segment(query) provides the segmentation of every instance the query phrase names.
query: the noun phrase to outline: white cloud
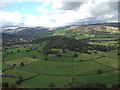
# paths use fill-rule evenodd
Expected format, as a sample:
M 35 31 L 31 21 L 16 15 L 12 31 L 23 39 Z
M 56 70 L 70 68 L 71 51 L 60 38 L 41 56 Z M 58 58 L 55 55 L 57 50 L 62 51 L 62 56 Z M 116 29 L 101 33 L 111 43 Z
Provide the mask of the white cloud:
M 38 11 L 44 13 L 48 12 L 48 9 L 47 11 L 46 6 L 48 6 L 51 2 L 51 0 L 47 0 L 49 1 L 45 1 L 45 3 L 43 3 L 43 5 L 37 8 Z
M 52 5 L 53 8 L 59 10 L 56 12 L 57 11 L 53 12 L 47 15 L 46 13 L 45 15 L 41 17 L 41 18 L 43 17 L 48 19 L 45 19 L 44 23 L 46 22 L 45 26 L 46 25 L 51 26 L 60 26 L 69 24 L 73 24 L 74 22 L 78 22 L 82 23 L 83 21 L 83 23 L 87 22 L 91 23 L 96 22 L 94 23 L 99 22 L 97 23 L 102 22 L 108 22 L 109 20 L 112 21 L 112 20 L 116 21 L 118 19 L 114 17 L 117 15 L 117 9 L 115 13 L 115 9 L 111 9 L 111 6 L 112 8 L 114 3 L 116 6 L 116 3 L 104 2 L 104 0 L 95 0 L 97 1 L 89 0 L 90 1 L 83 3 L 79 3 L 81 4 L 76 7 L 78 8 L 74 8 L 75 7 L 77 6 L 72 6 L 73 9 L 70 10 L 69 11 L 67 6 L 65 6 L 66 4 L 63 4 L 68 2 L 62 2 L 53 0 Z M 72 3 L 68 3 L 67 5 L 71 5 L 73 4 Z M 43 10 L 45 9 L 43 8 L 42 8 Z M 74 2 L 73 5 L 74 4 L 75 4 Z
M 21 15 L 20 12 L 16 11 L 17 12 L 4 12 L 6 11 L 0 12 L 0 18 L 2 18 L 2 22 L 3 26 L 6 25 L 21 25 L 23 24 L 25 26 L 43 26 L 50 27 L 66 25 L 73 24 L 77 22 L 78 23 L 91 23 L 102 22 L 117 21 L 117 18 L 116 18 L 118 14 L 117 15 L 117 10 L 115 10 L 119 7 L 113 7 L 116 6 L 116 3 L 104 2 L 100 0 L 95 0 L 97 1 L 90 0 L 87 2 L 77 2 L 79 3 L 71 2 L 63 2 L 59 0 L 59 1 L 57 0 L 47 0 L 43 5 L 37 8 L 38 11 L 41 12 L 42 12 L 42 14 L 41 16 L 27 15 Z M 52 1 L 52 7 L 54 10 L 55 11 L 50 11 L 46 8 L 50 3 L 51 5 L 51 1 Z
M 0 15 L 2 26 L 9 25 L 18 25 L 22 24 L 23 20 L 23 16 L 17 11 L 13 12 L 8 12 L 2 11 L 1 10 Z

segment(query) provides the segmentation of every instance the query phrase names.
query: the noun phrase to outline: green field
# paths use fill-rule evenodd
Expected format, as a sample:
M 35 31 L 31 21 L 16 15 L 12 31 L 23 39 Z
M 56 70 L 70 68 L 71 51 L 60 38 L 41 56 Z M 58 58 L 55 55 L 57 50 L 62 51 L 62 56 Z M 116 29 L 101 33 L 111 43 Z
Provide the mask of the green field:
M 103 40 L 109 40 L 107 41 L 111 40 L 115 40 L 115 38 L 107 38 L 103 37 L 105 38 L 93 38 L 89 40 L 98 40 L 96 41 Z
M 118 66 L 118 59 L 114 58 L 116 59 L 106 57 L 102 57 L 104 58 L 95 59 L 96 61 L 105 65 L 108 66 L 116 68 L 120 68 Z
M 27 72 L 16 69 L 10 69 L 12 70 L 8 70 L 3 73 L 9 75 L 16 77 L 17 78 L 22 77 L 23 79 L 27 79 L 27 78 L 37 75 L 35 73 Z
M 39 53 L 37 52 L 39 51 L 33 50 L 35 51 L 26 52 L 22 52 L 10 54 L 5 57 L 4 60 L 10 60 L 19 59 L 27 57 L 33 58 L 33 54 L 36 58 L 41 59 L 43 58 L 43 54 Z
M 67 61 L 68 62 L 73 60 L 75 58 L 71 57 L 60 57 L 51 56 L 47 57 L 47 60 L 50 61 Z
M 52 32 L 49 36 L 53 36 L 51 37 L 37 36 L 31 37 L 31 41 L 33 41 L 29 43 L 35 44 L 33 46 L 13 48 L 13 47 L 9 45 L 3 46 L 3 52 L 1 53 L 0 51 L 0 58 L 2 58 L 1 54 L 4 54 L 3 55 L 3 59 L 1 60 L 3 73 L 3 74 L 7 76 L 2 78 L 3 82 L 3 83 L 8 82 L 10 86 L 13 84 L 17 84 L 16 82 L 16 81 L 21 79 L 22 77 L 23 81 L 18 85 L 17 86 L 17 88 L 49 88 L 51 83 L 54 84 L 52 88 L 71 88 L 70 84 L 71 82 L 74 86 L 78 83 L 90 83 L 94 84 L 97 82 L 105 84 L 110 88 L 113 84 L 118 83 L 118 77 L 119 69 L 118 64 L 119 62 L 118 57 L 120 56 L 117 49 L 118 47 L 118 42 L 116 38 L 117 32 L 109 32 L 105 30 L 96 30 L 88 29 L 92 27 L 86 27 L 88 28 L 82 30 L 76 27 L 72 28 L 74 29 L 70 28 L 63 29 L 56 31 Z M 30 39 L 29 37 L 28 42 Z M 45 38 L 40 38 L 43 37 Z
M 72 63 L 70 62 L 64 62 L 50 61 L 39 61 L 37 62 L 23 67 L 19 67 L 19 69 L 24 70 L 25 70 L 38 73 L 42 74 L 55 75 L 70 75 L 73 73 L 71 71 L 72 67 Z
M 41 52 L 40 54 L 37 50 L 33 50 L 35 51 L 14 53 L 6 56 L 6 60 L 4 62 L 7 64 L 3 64 L 3 70 L 11 68 L 12 64 L 16 64 L 16 69 L 11 69 L 4 72 L 4 74 L 10 75 L 15 77 L 18 78 L 21 76 L 24 79 L 28 79 L 26 78 L 34 77 L 25 81 L 24 81 L 19 85 L 16 87 L 25 88 L 33 88 L 38 87 L 42 88 L 49 87 L 50 83 L 54 83 L 54 87 L 59 88 L 64 87 L 62 88 L 70 87 L 65 85 L 67 85 L 72 82 L 74 83 L 83 82 L 88 82 L 92 83 L 99 82 L 107 84 L 109 87 L 113 84 L 117 82 L 117 72 L 115 68 L 118 68 L 118 59 L 117 50 L 112 50 L 108 52 L 105 52 L 97 51 L 97 53 L 93 53 L 93 51 L 91 51 L 91 54 L 82 53 L 76 52 L 78 56 L 77 57 L 73 57 L 74 53 L 73 51 L 69 51 L 58 54 L 63 56 L 60 57 L 56 56 L 50 56 L 44 57 Z M 5 77 L 7 78 L 3 78 L 3 82 L 7 82 L 11 85 L 15 83 L 17 79 L 13 78 L 11 78 Z M 99 69 L 103 72 L 100 74 L 97 73 Z M 25 64 L 24 66 L 20 66 L 20 63 L 24 63 Z M 35 57 L 37 58 L 33 58 L 33 55 L 37 56 Z M 39 47 L 39 50 L 42 50 L 42 48 L 40 49 Z M 40 44 L 36 45 L 39 46 L 39 45 Z M 44 59 L 47 58 L 47 60 Z M 35 76 L 38 75 L 40 76 Z M 73 79 L 72 77 L 73 75 Z
M 50 83 L 54 83 L 55 88 L 64 88 L 64 84 L 65 85 L 71 82 L 72 81 L 71 78 L 67 77 L 62 77 L 52 76 L 40 75 L 32 79 L 26 81 L 22 83 L 19 87 L 22 88 L 37 88 L 35 87 L 40 88 L 49 88 Z
M 14 48 L 8 49 L 5 51 L 10 52 L 12 51 L 13 53 L 17 53 L 19 49 L 21 52 L 24 52 L 28 49 L 30 48 L 25 47 L 27 48 L 23 47 L 17 47 L 19 48 Z
M 95 62 L 91 60 L 87 61 L 82 61 L 74 63 L 73 66 L 74 75 L 88 75 L 97 74 L 97 70 L 101 69 L 103 71 L 101 72 L 106 72 L 114 70 L 114 69 L 100 64 Z
M 7 61 L 5 61 L 5 63 L 11 65 L 16 64 L 17 67 L 20 66 L 21 63 L 24 63 L 24 65 L 30 64 L 39 60 L 39 59 L 26 58 L 20 58 L 22 59 L 18 59 Z
M 2 70 L 5 70 L 11 68 L 11 66 L 6 64 L 2 63 Z
M 74 61 L 87 60 L 89 60 L 101 57 L 103 55 L 93 54 L 94 53 L 90 54 L 86 54 L 84 53 L 78 56 L 79 57 L 74 58 Z
M 4 83 L 8 82 L 9 84 L 10 85 L 15 84 L 15 83 L 18 79 L 7 77 L 3 77 L 2 79 L 2 83 Z
M 110 72 L 97 75 L 93 75 L 83 76 L 79 76 L 74 78 L 74 82 L 79 82 L 92 83 L 98 82 L 105 83 L 106 83 L 110 88 L 113 83 L 118 83 L 118 71 L 112 71 Z
M 101 45 L 112 46 L 116 45 L 117 47 L 119 45 L 117 41 L 97 41 L 96 39 L 96 42 L 88 42 L 91 44 Z
M 70 57 L 74 55 L 74 51 L 66 51 L 68 52 L 64 52 L 59 55 L 61 55 L 65 56 Z

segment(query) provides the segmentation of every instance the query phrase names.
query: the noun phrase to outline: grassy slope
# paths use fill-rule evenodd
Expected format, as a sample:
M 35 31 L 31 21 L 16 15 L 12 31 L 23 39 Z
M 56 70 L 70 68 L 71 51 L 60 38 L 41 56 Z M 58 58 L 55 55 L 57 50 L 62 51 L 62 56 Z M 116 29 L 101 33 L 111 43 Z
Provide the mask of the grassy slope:
M 25 79 L 31 77 L 37 74 L 34 73 L 26 72 L 20 70 L 14 69 L 11 70 L 8 70 L 4 72 L 4 74 L 11 75 L 17 77 L 18 79 L 20 75 L 23 79 Z
M 89 83 L 90 82 L 91 83 L 98 82 L 107 83 L 105 84 L 109 85 L 109 88 L 111 84 L 112 85 L 114 83 L 118 83 L 118 71 L 113 71 L 111 72 L 105 73 L 97 75 L 81 76 L 77 77 L 74 78 L 75 83 L 76 82 L 85 82 Z
M 11 65 L 16 64 L 17 67 L 20 66 L 21 63 L 25 63 L 23 64 L 25 65 L 38 61 L 39 59 L 26 58 L 21 58 L 23 59 L 18 59 L 7 61 L 4 63 Z
M 43 54 L 39 53 L 38 52 L 38 51 L 33 50 L 35 51 L 26 52 L 22 52 L 10 54 L 6 56 L 4 60 L 10 60 L 19 59 L 23 58 L 28 57 L 32 58 L 34 54 L 36 57 L 36 58 L 41 59 L 43 58 Z
M 70 62 L 63 62 L 49 61 L 38 61 L 38 62 L 22 67 L 19 68 L 22 70 L 26 70 L 34 72 L 47 74 L 50 75 L 70 75 L 73 73 L 71 71 L 72 67 L 72 63 Z
M 44 75 L 40 75 L 36 77 L 27 81 L 26 81 L 19 86 L 19 87 L 26 88 L 37 88 L 35 87 L 40 88 L 45 88 L 49 87 L 50 83 L 54 83 L 55 87 L 58 88 L 63 88 L 65 84 L 69 84 L 67 83 L 71 82 L 71 78 L 67 77 L 63 77 L 49 76 L 44 76 L 46 75 L 42 76 Z
M 115 69 L 108 67 L 107 67 L 98 63 L 95 62 L 91 60 L 87 61 L 83 61 L 77 62 L 73 64 L 74 66 L 73 71 L 74 69 L 74 74 L 77 75 L 86 75 L 97 74 L 97 70 L 100 69 L 104 72 L 107 72 Z

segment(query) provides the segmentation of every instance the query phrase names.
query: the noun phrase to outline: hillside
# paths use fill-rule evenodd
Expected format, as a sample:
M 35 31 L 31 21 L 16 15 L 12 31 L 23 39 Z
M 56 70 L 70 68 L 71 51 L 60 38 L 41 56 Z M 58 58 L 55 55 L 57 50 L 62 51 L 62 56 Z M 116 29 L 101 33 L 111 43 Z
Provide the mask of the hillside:
M 99 88 L 97 87 L 104 88 L 111 88 L 119 86 L 118 79 L 119 68 L 118 64 L 119 60 L 118 59 L 120 52 L 118 52 L 119 44 L 118 35 L 120 35 L 120 31 L 117 31 L 116 27 L 112 27 L 108 25 L 101 25 L 95 24 L 93 25 L 78 25 L 62 27 L 49 29 L 44 29 L 40 27 L 29 28 L 22 30 L 20 30 L 11 34 L 9 33 L 3 33 L 2 62 L 2 71 L 3 75 L 2 80 L 2 85 L 4 88 L 6 84 L 10 86 L 8 87 L 14 86 L 18 88 L 37 88 L 35 87 L 42 88 L 65 88 L 82 87 L 87 88 L 88 86 L 92 88 Z

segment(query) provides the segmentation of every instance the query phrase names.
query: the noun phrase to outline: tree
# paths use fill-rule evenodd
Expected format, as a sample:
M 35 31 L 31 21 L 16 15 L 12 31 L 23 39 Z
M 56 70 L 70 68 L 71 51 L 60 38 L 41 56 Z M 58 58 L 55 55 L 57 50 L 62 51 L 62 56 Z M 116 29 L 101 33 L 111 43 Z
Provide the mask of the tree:
M 96 82 L 95 84 L 94 82 L 94 87 L 97 88 L 107 88 L 107 85 L 104 83 Z
M 11 83 L 10 88 L 17 88 L 17 85 L 16 84 L 12 84 Z
M 12 54 L 14 52 L 11 51 L 10 53 Z
M 16 84 L 19 85 L 24 81 L 21 79 L 19 80 L 18 81 L 17 79 Z
M 59 57 L 63 56 L 58 54 L 55 56 Z
M 8 53 L 10 52 L 6 52 L 6 55 L 10 54 Z
M 24 63 L 22 62 L 21 61 L 20 66 L 24 66 Z
M 97 74 L 99 74 L 103 73 L 101 69 L 98 69 Z
M 2 88 L 9 88 L 9 83 L 8 82 L 4 82 L 3 84 L 2 82 Z
M 21 75 L 19 76 L 19 80 L 16 81 L 16 84 L 19 85 L 23 82 L 23 79 Z
M 73 57 L 77 57 L 78 56 L 76 52 L 73 56 Z
M 20 52 L 19 48 L 18 51 L 19 52 Z
M 26 50 L 26 52 L 29 52 L 31 50 Z
M 36 58 L 36 56 L 34 54 L 32 58 Z
M 16 66 L 16 64 L 13 64 L 13 68 L 17 67 Z
M 20 74 L 19 79 L 22 80 L 23 80 L 22 76 Z
M 93 52 L 96 53 L 97 53 L 97 51 Z
M 120 52 L 118 52 L 117 55 L 120 55 Z
M 45 62 L 46 61 L 49 59 L 45 58 Z
M 114 83 L 116 84 L 112 84 L 112 88 L 116 89 L 120 88 L 120 84 L 118 83 Z
M 50 83 L 49 87 L 55 87 L 54 83 Z

